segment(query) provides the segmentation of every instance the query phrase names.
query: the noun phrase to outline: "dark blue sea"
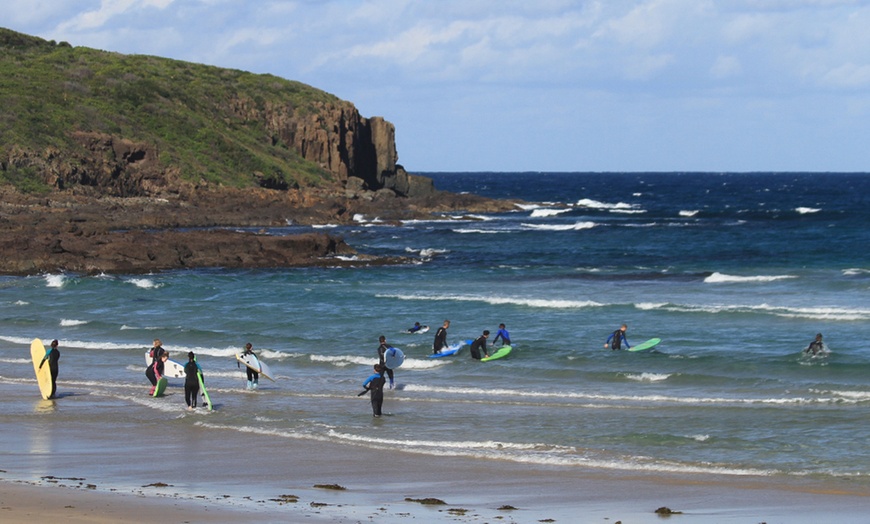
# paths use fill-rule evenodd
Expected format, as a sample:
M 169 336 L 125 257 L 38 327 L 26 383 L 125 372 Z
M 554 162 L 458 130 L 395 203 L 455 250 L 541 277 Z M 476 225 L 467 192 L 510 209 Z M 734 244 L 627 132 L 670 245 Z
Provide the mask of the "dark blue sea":
M 495 214 L 454 213 L 395 225 L 374 216 L 357 216 L 354 225 L 323 224 L 313 229 L 337 234 L 362 253 L 409 256 L 414 263 L 387 267 L 176 271 L 146 275 L 51 275 L 0 278 L 0 386 L 11 392 L 0 408 L 3 423 L 28 424 L 38 395 L 28 351 L 32 338 L 61 340 L 60 402 L 90 411 L 93 423 L 109 432 L 133 406 L 180 427 L 222 430 L 246 438 L 322 439 L 342 444 L 521 463 L 529 467 L 592 468 L 596 470 L 802 479 L 870 488 L 870 255 L 870 175 L 813 173 L 429 173 L 439 189 L 518 201 L 515 211 Z M 206 373 L 216 411 L 186 413 L 180 381 L 171 384 L 166 399 L 147 398 L 142 354 L 156 336 L 177 358 L 195 350 Z M 429 359 L 435 328 L 448 318 L 450 342 L 470 339 L 505 322 L 515 350 L 505 359 L 484 364 L 470 359 L 467 346 L 453 358 Z M 374 420 L 367 399 L 356 396 L 376 359 L 377 338 L 382 334 L 408 357 L 396 372 L 397 388 L 387 391 L 384 408 L 393 416 Z M 250 341 L 278 377 L 250 393 L 232 356 Z M 631 345 L 656 337 L 663 339 L 654 349 L 636 353 L 604 349 L 605 338 L 623 322 Z M 802 353 L 817 333 L 822 333 L 829 353 L 813 357 Z M 433 328 L 425 335 L 404 334 L 416 320 Z M 272 235 L 312 230 L 306 226 L 271 229 Z

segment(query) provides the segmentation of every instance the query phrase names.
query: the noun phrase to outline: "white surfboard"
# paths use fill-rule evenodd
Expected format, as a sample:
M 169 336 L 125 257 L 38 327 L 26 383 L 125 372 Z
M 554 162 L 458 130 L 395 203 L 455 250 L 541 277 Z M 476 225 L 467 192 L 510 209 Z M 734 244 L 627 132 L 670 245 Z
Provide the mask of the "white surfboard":
M 168 378 L 185 378 L 186 376 L 184 366 L 170 359 L 164 363 L 164 376 Z M 150 356 L 150 351 L 145 353 L 146 366 L 150 366 L 152 362 L 152 358 Z
M 275 381 L 269 368 L 265 363 L 253 355 L 245 355 L 237 354 L 236 359 L 254 371 L 257 372 L 270 380 L 274 382 Z

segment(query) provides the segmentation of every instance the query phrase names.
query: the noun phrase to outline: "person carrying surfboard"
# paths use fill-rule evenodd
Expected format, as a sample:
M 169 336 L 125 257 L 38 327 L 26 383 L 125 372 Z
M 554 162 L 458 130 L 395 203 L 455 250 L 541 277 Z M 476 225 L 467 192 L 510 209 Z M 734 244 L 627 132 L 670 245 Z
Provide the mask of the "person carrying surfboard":
M 58 347 L 58 340 L 51 341 L 50 348 L 41 362 L 39 366 L 41 369 L 47 360 L 51 378 L 51 392 L 48 398 L 51 399 L 55 398 L 56 392 L 56 382 L 59 370 L 58 365 L 60 354 Z
M 481 360 L 481 350 L 483 351 L 484 357 L 490 357 L 486 349 L 487 339 L 490 333 L 487 329 L 482 332 L 482 335 L 472 342 L 470 349 L 471 357 L 477 360 Z
M 447 330 L 450 325 L 450 320 L 445 320 L 442 326 L 437 329 L 435 336 L 433 346 L 433 354 L 437 354 L 444 348 L 448 346 L 447 341 Z
M 185 401 L 189 410 L 194 410 L 197 406 L 197 399 L 199 391 L 199 382 L 198 373 L 200 373 L 199 367 L 196 361 L 194 352 L 190 351 L 188 354 L 189 362 L 184 366 L 185 374 L 185 382 L 184 386 L 185 396 Z
M 380 345 L 377 350 L 379 358 L 379 365 L 381 368 L 381 374 L 386 373 L 389 378 L 389 387 L 392 389 L 394 385 L 394 370 L 386 366 L 385 357 L 386 353 L 391 347 L 386 343 L 386 339 L 384 335 L 380 335 L 379 340 Z
M 251 368 L 246 366 L 247 384 L 247 389 L 250 390 L 258 388 L 258 383 L 259 373 Z M 254 356 L 254 358 L 257 358 L 255 354 L 252 349 L 252 343 L 247 343 L 243 352 L 241 355 L 243 357 L 250 355 Z M 237 361 L 237 366 L 241 365 Z
M 169 353 L 164 350 L 160 357 L 151 365 L 146 369 L 146 376 L 152 384 L 152 386 L 149 392 L 149 396 L 153 396 L 159 380 L 163 377 L 165 367 L 165 363 L 169 357 Z
M 380 363 L 373 366 L 374 373 L 364 381 L 363 386 L 366 390 L 362 393 L 369 392 L 371 396 L 371 402 L 374 417 L 378 418 L 382 416 L 383 393 L 383 388 L 386 381 L 384 377 L 384 368 Z
M 627 329 L 627 324 L 622 324 L 620 328 L 609 335 L 603 347 L 607 348 L 609 344 L 612 351 L 613 350 L 621 350 L 623 341 L 628 349 L 631 347 L 627 340 L 625 333 Z
M 494 346 L 500 337 L 502 340 L 502 344 L 507 346 L 511 346 L 511 341 L 510 336 L 508 332 L 504 323 L 499 324 L 499 329 L 496 335 L 493 340 L 492 345 Z

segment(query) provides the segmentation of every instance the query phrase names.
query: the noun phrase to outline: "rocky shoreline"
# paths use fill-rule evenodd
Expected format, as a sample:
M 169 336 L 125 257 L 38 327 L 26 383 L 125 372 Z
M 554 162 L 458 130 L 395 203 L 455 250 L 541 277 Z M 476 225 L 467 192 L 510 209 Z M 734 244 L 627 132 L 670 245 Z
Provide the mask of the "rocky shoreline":
M 457 195 L 441 192 L 418 198 L 397 197 L 390 194 L 339 194 L 335 191 L 310 189 L 285 191 L 262 189 L 210 189 L 161 195 L 157 197 L 113 197 L 82 195 L 58 190 L 43 196 L 25 195 L 9 188 L 0 189 L 0 246 L 4 255 L 0 260 L 0 275 L 29 275 L 56 272 L 91 274 L 108 273 L 145 273 L 162 270 L 204 268 L 271 268 L 317 266 L 356 266 L 406 263 L 408 259 L 359 253 L 337 236 L 316 232 L 285 236 L 267 235 L 264 228 L 288 225 L 350 224 L 359 216 L 388 222 L 430 217 L 435 213 L 490 212 L 513 209 L 513 203 L 487 199 L 473 195 Z M 238 228 L 255 228 L 250 233 Z

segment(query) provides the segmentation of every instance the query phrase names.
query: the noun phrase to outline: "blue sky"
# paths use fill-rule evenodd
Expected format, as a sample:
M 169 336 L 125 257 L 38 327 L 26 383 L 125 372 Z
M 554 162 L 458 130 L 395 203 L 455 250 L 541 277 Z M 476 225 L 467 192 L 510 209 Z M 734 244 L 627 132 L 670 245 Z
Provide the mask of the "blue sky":
M 274 75 L 310 84 L 354 103 L 364 116 L 382 116 L 396 125 L 399 160 L 410 172 L 433 171 L 870 171 L 870 0 L 521 0 L 4 0 L 2 27 L 70 44 L 132 54 L 148 54 Z

